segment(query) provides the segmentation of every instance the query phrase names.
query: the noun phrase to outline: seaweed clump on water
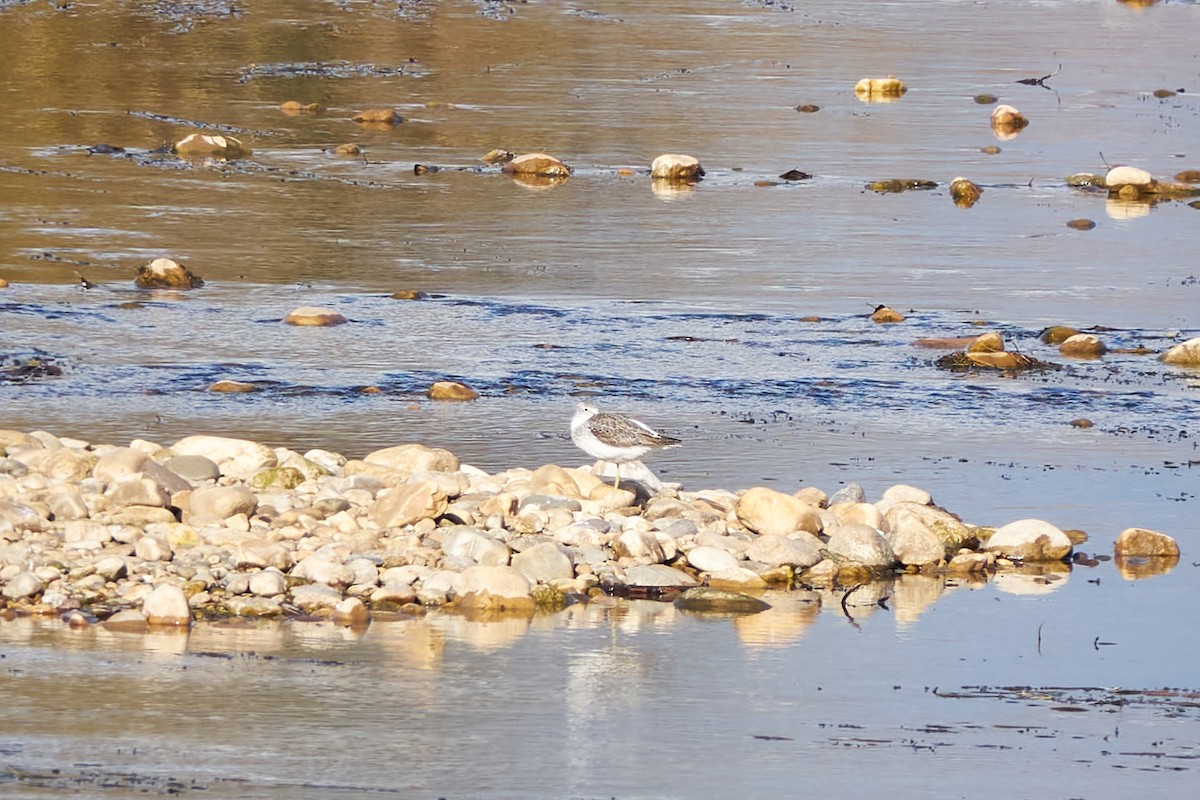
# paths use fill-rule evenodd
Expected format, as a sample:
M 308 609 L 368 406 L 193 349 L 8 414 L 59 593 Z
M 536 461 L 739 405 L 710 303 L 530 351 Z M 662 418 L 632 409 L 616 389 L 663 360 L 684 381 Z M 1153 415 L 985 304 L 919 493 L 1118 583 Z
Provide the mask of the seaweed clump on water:
M 61 364 L 54 358 L 40 355 L 20 357 L 22 356 L 1 355 L 0 360 L 0 383 L 23 383 L 33 380 L 49 377 L 59 377 L 64 373 Z
M 936 359 L 934 364 L 937 368 L 952 371 L 967 371 L 979 369 L 1005 371 L 1041 371 L 1061 369 L 1061 365 L 1031 357 L 1018 352 L 1001 351 L 997 352 L 979 352 L 957 351 Z

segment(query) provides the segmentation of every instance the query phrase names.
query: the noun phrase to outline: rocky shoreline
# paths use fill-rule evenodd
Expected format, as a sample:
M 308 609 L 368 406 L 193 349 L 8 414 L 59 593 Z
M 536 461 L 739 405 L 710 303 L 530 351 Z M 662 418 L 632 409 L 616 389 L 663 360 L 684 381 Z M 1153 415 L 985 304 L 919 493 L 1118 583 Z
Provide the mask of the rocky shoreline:
M 196 434 L 166 446 L 141 439 L 123 448 L 36 432 L 0 430 L 0 616 L 54 615 L 73 625 L 138 630 L 224 617 L 317 617 L 352 626 L 440 606 L 465 612 L 532 614 L 607 595 L 673 599 L 685 592 L 699 610 L 754 611 L 747 601 L 769 589 L 854 587 L 909 571 L 986 579 L 999 572 L 1035 569 L 1050 574 L 1109 558 L 1074 551 L 1088 536 L 1033 518 L 995 526 L 973 525 L 934 504 L 928 491 L 905 485 L 894 485 L 873 503 L 852 483 L 831 496 L 812 486 L 788 494 L 760 486 L 738 492 L 664 485 L 640 463 L 623 464 L 619 488 L 611 485 L 612 463 L 572 469 L 551 465 L 491 474 L 462 463 L 450 452 L 413 443 L 389 447 L 355 460 L 321 449 L 302 454 L 241 439 Z M 1126 578 L 1161 573 L 1178 563 L 1179 547 L 1168 534 L 1132 527 L 1115 538 L 1112 554 Z

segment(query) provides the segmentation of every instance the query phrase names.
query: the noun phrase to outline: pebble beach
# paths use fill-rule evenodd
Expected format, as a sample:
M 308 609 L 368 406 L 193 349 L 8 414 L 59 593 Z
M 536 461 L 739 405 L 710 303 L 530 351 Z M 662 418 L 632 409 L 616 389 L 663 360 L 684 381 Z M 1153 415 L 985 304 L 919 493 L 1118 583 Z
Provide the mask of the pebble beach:
M 357 460 L 317 448 L 303 454 L 247 440 L 207 435 L 188 436 L 168 446 L 141 439 L 122 446 L 58 437 L 50 433 L 0 432 L 0 590 L 4 615 L 52 615 L 76 627 L 97 624 L 133 631 L 229 617 L 325 618 L 347 626 L 367 625 L 374 616 L 418 615 L 438 606 L 467 613 L 531 614 L 611 595 L 665 599 L 690 598 L 700 610 L 742 612 L 756 595 L 794 588 L 853 588 L 903 572 L 956 575 L 982 581 L 1000 572 L 1034 570 L 1040 582 L 1051 583 L 1075 565 L 1090 566 L 1113 557 L 1127 579 L 1169 570 L 1179 561 L 1179 547 L 1169 534 L 1135 527 L 1109 541 L 1093 541 L 1094 557 L 1078 549 L 1089 537 L 1035 518 L 971 523 L 968 516 L 938 507 L 927 490 L 898 483 L 873 500 L 853 483 L 830 495 L 816 487 L 799 487 L 791 494 L 768 488 L 694 490 L 661 482 L 640 462 L 625 464 L 615 487 L 611 463 L 512 469 L 491 474 L 460 462 L 452 452 L 415 443 L 386 447 Z

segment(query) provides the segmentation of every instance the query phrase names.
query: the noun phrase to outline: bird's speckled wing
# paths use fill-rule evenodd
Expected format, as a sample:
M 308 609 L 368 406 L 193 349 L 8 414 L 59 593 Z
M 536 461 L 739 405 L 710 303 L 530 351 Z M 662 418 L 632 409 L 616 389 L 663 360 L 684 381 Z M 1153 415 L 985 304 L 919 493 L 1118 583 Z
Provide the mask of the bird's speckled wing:
M 606 444 L 616 447 L 656 446 L 661 447 L 679 443 L 679 440 L 662 435 L 637 420 L 612 414 L 601 413 L 592 417 L 588 424 L 593 435 Z

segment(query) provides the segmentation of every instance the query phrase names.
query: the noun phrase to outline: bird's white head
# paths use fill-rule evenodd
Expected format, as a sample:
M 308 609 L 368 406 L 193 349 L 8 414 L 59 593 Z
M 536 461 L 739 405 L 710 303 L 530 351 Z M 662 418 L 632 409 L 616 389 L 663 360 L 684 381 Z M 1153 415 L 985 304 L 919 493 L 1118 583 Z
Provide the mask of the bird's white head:
M 595 406 L 585 402 L 579 402 L 576 407 L 576 418 L 590 418 L 600 413 L 598 409 Z

